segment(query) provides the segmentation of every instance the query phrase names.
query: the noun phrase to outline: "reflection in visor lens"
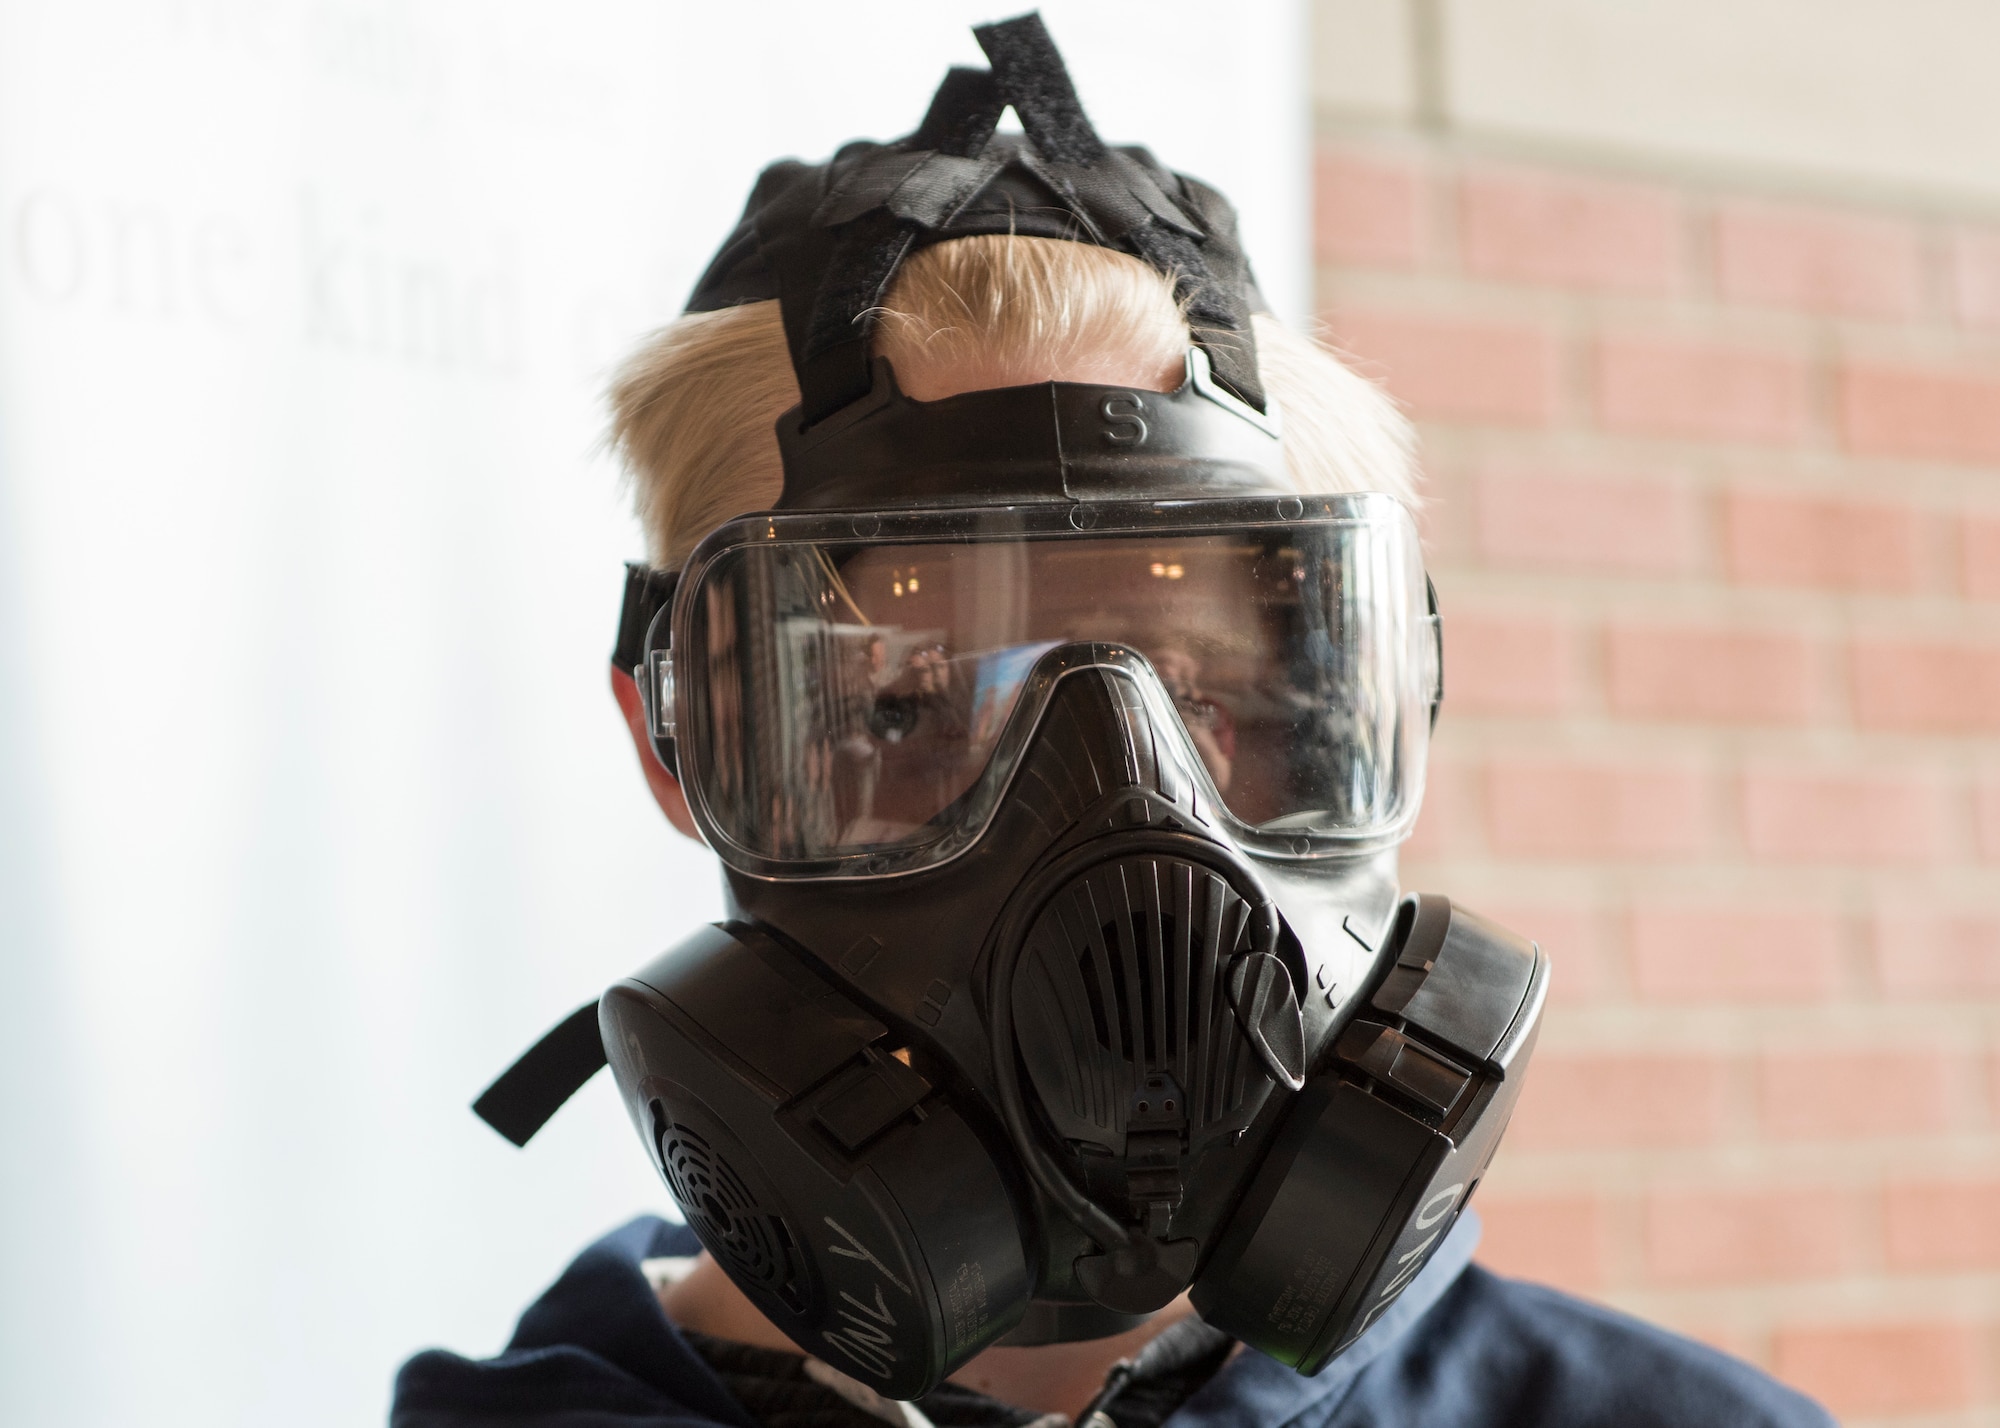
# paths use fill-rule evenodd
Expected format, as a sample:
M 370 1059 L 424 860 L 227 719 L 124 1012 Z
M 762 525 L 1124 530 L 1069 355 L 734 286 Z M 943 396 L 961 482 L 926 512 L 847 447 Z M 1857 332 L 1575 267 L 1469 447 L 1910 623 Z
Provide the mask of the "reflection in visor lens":
M 1231 816 L 1254 829 L 1360 836 L 1394 825 L 1413 793 L 1429 686 L 1422 578 L 1413 536 L 1360 523 L 1329 523 L 1220 534 L 1048 539 L 973 543 L 742 546 L 724 553 L 702 573 L 684 669 L 692 680 L 692 774 L 717 828 L 746 851 L 770 860 L 812 860 L 921 845 L 954 830 L 976 785 L 1008 774 L 991 759 L 1040 657 L 1061 645 L 1085 640 L 1130 646 L 1149 660 Z

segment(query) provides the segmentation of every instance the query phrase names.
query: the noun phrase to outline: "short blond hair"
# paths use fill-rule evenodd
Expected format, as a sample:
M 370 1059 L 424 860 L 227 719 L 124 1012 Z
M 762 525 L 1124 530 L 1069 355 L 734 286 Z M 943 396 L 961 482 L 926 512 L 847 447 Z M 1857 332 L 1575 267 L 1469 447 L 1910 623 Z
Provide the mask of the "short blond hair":
M 1094 380 L 1096 365 L 1175 371 L 1192 338 L 1171 280 L 1137 259 L 1095 245 L 1031 237 L 974 236 L 928 246 L 907 260 L 875 314 L 875 349 L 901 371 L 914 371 L 924 355 L 978 374 L 977 387 L 999 387 L 1045 380 L 1057 369 L 1071 380 Z M 675 569 L 706 533 L 736 515 L 770 507 L 783 487 L 775 420 L 799 400 L 777 303 L 770 301 L 681 317 L 650 337 L 621 368 L 611 385 L 612 440 L 632 477 L 636 507 L 653 565 Z M 1302 493 L 1381 491 L 1416 506 L 1414 439 L 1409 423 L 1384 394 L 1324 348 L 1261 313 L 1253 321 L 1260 371 L 1279 416 L 1289 474 Z

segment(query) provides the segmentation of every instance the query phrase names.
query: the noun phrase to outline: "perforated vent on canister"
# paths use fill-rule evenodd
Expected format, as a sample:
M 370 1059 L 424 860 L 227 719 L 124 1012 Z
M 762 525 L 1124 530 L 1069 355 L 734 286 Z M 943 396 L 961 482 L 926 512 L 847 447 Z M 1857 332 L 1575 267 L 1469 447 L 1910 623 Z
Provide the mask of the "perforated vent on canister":
M 798 1242 L 782 1214 L 754 1194 L 747 1179 L 720 1150 L 713 1138 L 672 1117 L 661 1100 L 651 1102 L 659 1166 L 667 1185 L 701 1242 L 734 1277 L 767 1291 L 796 1313 L 806 1312 L 807 1292 Z

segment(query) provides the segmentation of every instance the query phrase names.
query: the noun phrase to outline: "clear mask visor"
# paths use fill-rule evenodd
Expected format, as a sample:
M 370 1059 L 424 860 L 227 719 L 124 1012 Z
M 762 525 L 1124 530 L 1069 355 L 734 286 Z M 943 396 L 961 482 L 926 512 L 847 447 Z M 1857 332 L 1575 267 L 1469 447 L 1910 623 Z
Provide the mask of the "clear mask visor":
M 979 531 L 954 512 L 952 530 L 845 540 L 787 538 L 827 524 L 826 519 L 741 522 L 743 539 L 708 552 L 676 611 L 674 653 L 682 772 L 705 830 L 723 857 L 748 870 L 796 875 L 904 872 L 943 861 L 974 841 L 996 804 L 1066 662 L 1055 653 L 1083 645 L 1123 647 L 1176 714 L 1234 831 L 1282 856 L 1344 851 L 1401 837 L 1417 812 L 1436 680 L 1436 640 L 1415 532 L 1402 508 L 1382 498 L 1343 498 L 1348 514 L 1203 529 L 1181 511 L 1155 525 L 1111 531 Z

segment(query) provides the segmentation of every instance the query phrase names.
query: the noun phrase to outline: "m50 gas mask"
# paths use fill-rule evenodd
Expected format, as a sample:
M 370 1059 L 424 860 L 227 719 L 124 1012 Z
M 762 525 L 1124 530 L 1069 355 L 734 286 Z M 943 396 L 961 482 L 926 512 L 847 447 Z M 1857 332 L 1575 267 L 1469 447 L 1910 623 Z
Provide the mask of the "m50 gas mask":
M 1416 1275 L 1473 1194 L 1516 1100 L 1545 995 L 1547 964 L 1533 945 L 1431 894 L 1397 899 L 1394 850 L 1415 818 L 1440 687 L 1440 628 L 1409 515 L 1389 496 L 1298 494 L 1255 373 L 1250 285 L 1220 196 L 1094 137 L 1038 19 L 981 29 L 992 71 L 954 71 L 917 136 L 767 173 L 695 303 L 780 299 L 804 400 L 778 423 L 786 484 L 779 505 L 713 531 L 677 573 L 631 572 L 617 660 L 640 684 L 653 745 L 727 873 L 729 920 L 697 932 L 558 1028 L 481 1098 L 480 1113 L 521 1143 L 607 1058 L 646 1150 L 705 1247 L 758 1308 L 801 1347 L 893 1398 L 916 1398 L 985 1347 L 1115 1334 L 1188 1291 L 1204 1319 L 1307 1374 L 1355 1341 Z M 1170 269 L 1185 285 L 1199 341 L 1174 392 L 1053 383 L 913 402 L 852 334 L 909 247 L 1033 216 Z M 1002 103 L 1016 107 L 1026 141 L 992 137 Z

